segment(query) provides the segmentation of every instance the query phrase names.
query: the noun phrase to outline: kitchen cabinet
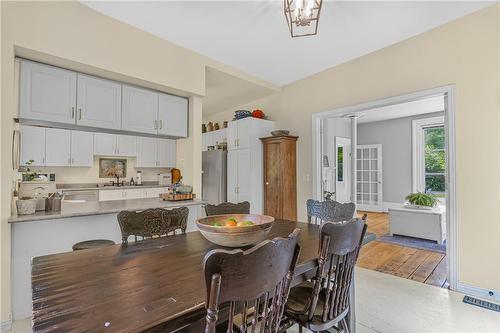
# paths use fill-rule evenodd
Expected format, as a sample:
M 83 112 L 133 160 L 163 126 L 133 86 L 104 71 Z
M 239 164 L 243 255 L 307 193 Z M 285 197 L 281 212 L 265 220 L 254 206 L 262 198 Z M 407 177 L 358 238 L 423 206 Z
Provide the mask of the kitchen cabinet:
M 19 96 L 20 118 L 25 118 L 43 121 L 71 124 L 75 124 L 76 108 L 76 96 L 77 74 L 71 71 L 30 61 L 22 60 L 20 66 L 20 91 Z
M 32 166 L 45 166 L 45 128 L 40 127 L 24 126 L 20 126 L 20 145 L 21 149 L 20 158 L 20 165 L 25 165 L 30 160 L 34 160 Z
M 227 136 L 228 150 L 239 149 L 245 149 L 250 147 L 252 140 L 255 140 L 255 131 L 259 131 L 260 134 L 262 128 L 264 132 L 272 130 L 273 126 L 271 121 L 259 119 L 249 117 L 240 120 L 229 122 L 227 130 Z
M 232 148 L 228 151 L 227 174 L 227 191 L 228 201 L 236 203 L 249 200 L 251 213 L 262 214 L 263 210 L 263 151 L 260 137 L 269 136 L 270 132 L 273 128 L 273 122 L 254 118 L 247 118 L 229 123 L 227 130 L 228 146 L 232 141 Z
M 121 128 L 125 130 L 143 133 L 157 134 L 158 128 L 158 93 L 153 91 L 127 85 L 123 85 L 122 116 L 122 124 Z
M 71 166 L 78 167 L 92 167 L 93 165 L 94 147 L 93 142 L 94 134 L 92 133 L 80 131 L 71 131 Z
M 228 129 L 225 128 L 214 131 L 208 132 L 202 134 L 202 151 L 207 151 L 209 146 L 213 146 L 216 147 L 217 145 L 227 141 L 226 134 L 227 136 L 227 130 Z
M 166 193 L 169 189 L 166 187 L 162 187 L 160 188 L 140 188 L 109 190 L 99 190 L 99 201 L 127 200 L 131 199 L 152 198 L 158 198 L 161 193 Z
M 294 136 L 282 136 L 280 137 L 274 137 L 262 138 L 263 145 L 264 167 L 264 214 L 272 216 L 278 219 L 296 220 L 297 216 L 297 200 L 296 177 L 296 142 L 298 138 Z
M 158 108 L 158 134 L 163 135 L 181 137 L 187 137 L 188 131 L 188 100 L 182 97 L 159 93 Z
M 62 129 L 46 128 L 45 131 L 45 140 L 46 150 L 45 157 L 45 166 L 71 166 L 71 131 Z
M 78 74 L 77 79 L 77 103 L 76 124 L 86 126 L 114 129 L 121 129 L 121 108 L 122 104 L 121 95 L 121 84 L 111 81 L 82 74 Z
M 175 166 L 176 150 L 176 144 L 175 140 L 154 138 L 138 137 L 137 140 L 137 154 L 136 167 L 159 167 L 166 168 Z
M 104 133 L 94 133 L 94 154 L 104 156 L 136 156 L 137 152 L 136 151 L 137 138 L 134 136 L 120 135 Z
M 167 168 L 171 168 L 175 167 L 176 159 L 176 141 L 168 139 L 157 139 L 158 155 L 158 167 Z
M 137 152 L 136 167 L 157 167 L 157 146 L 156 144 L 157 138 L 139 137 L 137 139 Z

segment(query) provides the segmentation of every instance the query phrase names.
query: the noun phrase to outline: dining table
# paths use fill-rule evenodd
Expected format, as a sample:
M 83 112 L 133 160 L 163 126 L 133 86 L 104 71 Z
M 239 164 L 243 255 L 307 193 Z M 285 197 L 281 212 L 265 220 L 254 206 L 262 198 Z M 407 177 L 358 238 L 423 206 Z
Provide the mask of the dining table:
M 203 259 L 208 251 L 221 247 L 205 239 L 199 231 L 94 249 L 55 254 L 32 258 L 32 331 L 37 332 L 174 332 L 178 331 L 199 332 L 204 330 L 206 310 L 205 303 L 207 295 L 203 271 Z M 286 237 L 297 227 L 301 230 L 299 238 L 301 250 L 292 285 L 296 285 L 315 275 L 317 264 L 319 233 L 319 226 L 295 221 L 275 220 L 267 238 Z M 351 289 L 351 302 L 349 318 L 350 333 L 354 331 L 354 285 Z

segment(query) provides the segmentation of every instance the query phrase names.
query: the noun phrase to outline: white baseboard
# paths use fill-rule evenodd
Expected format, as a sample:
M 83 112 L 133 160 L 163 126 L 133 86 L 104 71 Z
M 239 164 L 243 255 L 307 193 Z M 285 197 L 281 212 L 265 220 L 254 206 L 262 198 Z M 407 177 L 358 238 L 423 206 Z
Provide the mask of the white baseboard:
M 1 333 L 8 332 L 11 330 L 12 326 L 12 321 L 10 318 L 9 320 L 3 321 L 0 324 L 0 331 Z
M 495 302 L 500 303 L 500 292 L 496 291 L 489 290 L 482 288 L 477 287 L 462 283 L 459 282 L 457 286 L 457 290 L 456 291 L 463 293 L 467 295 L 474 296 L 480 298 L 484 300 L 494 301 Z

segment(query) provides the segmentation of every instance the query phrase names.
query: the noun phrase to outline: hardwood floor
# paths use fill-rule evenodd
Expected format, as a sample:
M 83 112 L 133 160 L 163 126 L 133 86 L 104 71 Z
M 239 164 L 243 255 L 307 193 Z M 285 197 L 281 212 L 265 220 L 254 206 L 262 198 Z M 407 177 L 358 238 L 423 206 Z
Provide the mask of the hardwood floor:
M 428 250 L 424 250 L 376 241 L 373 241 L 362 248 L 358 261 L 358 266 L 369 269 L 440 287 L 447 288 L 448 284 L 446 280 L 447 273 L 446 260 L 446 255 L 441 253 Z M 378 213 L 366 212 L 368 215 L 367 223 L 368 227 L 367 231 L 375 233 L 378 237 L 385 235 L 389 232 L 388 213 Z M 365 212 L 359 212 L 360 216 Z

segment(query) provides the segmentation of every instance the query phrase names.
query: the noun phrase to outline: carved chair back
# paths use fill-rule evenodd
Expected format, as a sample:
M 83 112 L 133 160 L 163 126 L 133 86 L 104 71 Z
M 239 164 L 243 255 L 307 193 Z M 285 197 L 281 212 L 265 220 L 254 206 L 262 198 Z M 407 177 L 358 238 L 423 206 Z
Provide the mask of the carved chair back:
M 250 203 L 247 201 L 235 204 L 230 202 L 225 202 L 218 205 L 213 205 L 209 204 L 205 205 L 205 211 L 207 216 L 217 215 L 232 214 L 249 214 L 250 210 Z
M 349 308 L 349 292 L 355 266 L 367 226 L 364 219 L 354 218 L 344 224 L 327 222 L 322 225 L 320 233 L 321 237 L 318 262 L 318 269 L 316 277 L 314 279 L 313 293 L 308 314 L 309 321 L 315 315 L 319 297 L 323 297 L 324 303 L 321 316 L 321 320 L 324 322 L 332 321 L 345 316 Z
M 204 269 L 207 291 L 207 302 L 206 333 L 215 333 L 221 304 L 229 305 L 227 325 L 227 332 L 232 332 L 236 317 L 241 323 L 237 330 L 244 332 L 254 332 L 265 333 L 276 332 L 279 328 L 295 267 L 299 254 L 298 235 L 301 229 L 296 229 L 286 238 L 276 238 L 272 240 L 267 240 L 246 251 L 238 250 L 229 251 L 221 249 L 211 250 L 204 258 Z
M 343 204 L 336 201 L 330 200 L 326 200 L 321 202 L 313 199 L 308 199 L 306 203 L 307 208 L 308 222 L 311 223 L 320 225 L 323 222 L 338 222 L 347 221 L 353 218 L 356 208 L 355 203 L 345 203 Z
M 185 233 L 189 211 L 188 207 L 183 207 L 170 210 L 160 208 L 154 209 L 148 209 L 140 212 L 130 211 L 121 211 L 118 215 L 118 220 L 122 235 L 122 243 L 127 244 L 129 236 L 134 236 L 135 241 L 142 240 L 149 238 L 167 236 L 170 234 L 175 234 L 175 230 L 179 230 L 183 233 Z

